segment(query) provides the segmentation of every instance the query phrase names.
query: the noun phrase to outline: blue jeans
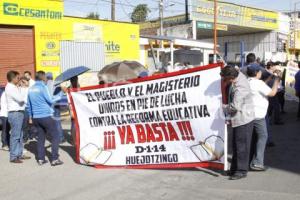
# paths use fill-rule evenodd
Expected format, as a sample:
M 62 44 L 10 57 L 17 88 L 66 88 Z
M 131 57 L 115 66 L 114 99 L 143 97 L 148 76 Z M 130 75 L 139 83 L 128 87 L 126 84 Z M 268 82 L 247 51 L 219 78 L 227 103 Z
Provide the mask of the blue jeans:
M 10 160 L 12 161 L 19 158 L 23 155 L 23 130 L 22 132 L 24 117 L 24 112 L 9 112 L 8 115 L 8 120 L 11 127 L 10 144 Z
M 61 113 L 59 108 L 54 108 L 54 118 L 56 122 L 56 125 L 60 140 L 62 142 L 65 138 L 64 139 L 64 134 L 63 129 L 61 123 Z
M 10 126 L 9 128 L 8 118 L 6 117 L 0 117 L 2 122 L 2 132 L 1 137 L 2 147 L 9 146 L 9 140 L 10 136 L 9 134 Z
M 254 156 L 252 160 L 251 165 L 258 165 L 263 166 L 264 164 L 264 156 L 266 145 L 268 139 L 268 135 L 267 126 L 265 118 L 262 119 L 254 120 L 254 128 L 255 132 L 257 135 L 256 147 Z
M 53 118 L 54 117 L 46 117 L 44 118 L 39 118 L 33 119 L 33 123 L 34 125 L 37 129 L 37 160 L 45 160 L 45 147 L 46 133 L 51 135 L 51 154 L 52 152 L 51 160 L 57 160 L 59 156 L 58 152 L 59 148 L 59 137 L 57 129 L 56 122 Z

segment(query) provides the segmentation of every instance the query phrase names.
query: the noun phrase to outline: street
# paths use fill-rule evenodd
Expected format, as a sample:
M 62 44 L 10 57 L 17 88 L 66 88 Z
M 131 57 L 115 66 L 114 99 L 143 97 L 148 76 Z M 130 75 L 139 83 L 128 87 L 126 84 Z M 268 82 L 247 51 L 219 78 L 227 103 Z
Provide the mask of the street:
M 296 102 L 300 96 L 300 0 L 270 0 L 262 1 L 228 0 L 224 1 L 212 0 L 151 1 L 147 0 L 130 1 L 126 0 L 28 0 L 24 1 L 6 0 L 0 2 L 0 112 L 1 131 L 0 168 L 0 200 L 83 200 L 122 199 L 155 200 L 159 199 L 182 200 L 300 200 L 300 111 Z M 251 170 L 247 174 L 252 125 L 259 136 L 251 146 L 256 153 L 251 159 Z M 35 140 L 26 141 L 22 152 L 22 132 L 29 130 L 39 135 L 39 149 Z M 72 140 L 76 127 L 80 135 L 77 155 Z M 44 158 L 42 129 L 49 134 L 45 146 L 47 164 Z M 268 131 L 266 114 L 274 114 L 274 122 Z M 220 168 L 229 166 L 233 163 L 231 177 Z M 175 168 L 180 167 L 210 166 L 220 169 L 188 168 Z M 272 141 L 265 150 L 267 134 L 271 134 Z M 62 126 L 52 119 L 62 117 Z M 87 165 L 102 165 L 102 170 Z M 160 167 L 160 169 L 133 169 L 150 167 Z M 62 127 L 66 141 L 59 143 L 62 138 Z M 80 157 L 80 162 L 85 165 L 76 163 L 76 156 Z M 77 121 L 76 126 L 71 121 L 70 116 Z M 231 124 L 235 131 L 227 127 L 226 123 Z M 24 135 L 27 140 L 32 134 Z
M 60 150 L 61 158 L 66 164 L 56 167 L 51 167 L 50 164 L 41 167 L 36 164 L 34 156 L 30 151 L 35 151 L 35 142 L 32 142 L 26 146 L 32 159 L 20 165 L 12 164 L 8 162 L 8 152 L 0 151 L 0 192 L 1 200 L 45 199 L 49 200 L 60 199 L 148 199 L 217 199 L 235 200 L 244 199 L 249 199 L 295 200 L 300 199 L 300 160 L 298 156 L 300 149 L 299 143 L 300 139 L 299 131 L 300 123 L 295 119 L 297 105 L 294 103 L 287 102 L 287 108 L 288 114 L 284 114 L 285 126 L 272 126 L 273 134 L 276 146 L 267 149 L 266 156 L 266 165 L 271 168 L 266 172 L 249 172 L 248 178 L 236 181 L 229 181 L 228 177 L 224 176 L 217 172 L 218 177 L 214 176 L 209 172 L 198 169 L 143 170 L 111 169 L 97 169 L 90 167 L 79 165 L 74 162 L 74 149 L 67 143 L 62 144 Z M 69 125 L 68 121 L 64 121 L 63 127 L 68 131 Z

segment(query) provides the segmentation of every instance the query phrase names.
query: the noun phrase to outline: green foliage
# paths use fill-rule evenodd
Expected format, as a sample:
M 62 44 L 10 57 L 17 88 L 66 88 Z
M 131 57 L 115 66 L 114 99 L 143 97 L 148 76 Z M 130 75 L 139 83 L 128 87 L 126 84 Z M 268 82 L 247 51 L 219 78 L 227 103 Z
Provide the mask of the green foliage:
M 95 12 L 92 12 L 88 14 L 86 18 L 91 19 L 100 19 L 100 17 L 99 13 Z
M 140 4 L 136 6 L 133 11 L 131 15 L 131 18 L 132 22 L 136 23 L 141 22 L 145 22 L 147 19 L 149 13 L 151 12 L 147 5 L 148 4 Z

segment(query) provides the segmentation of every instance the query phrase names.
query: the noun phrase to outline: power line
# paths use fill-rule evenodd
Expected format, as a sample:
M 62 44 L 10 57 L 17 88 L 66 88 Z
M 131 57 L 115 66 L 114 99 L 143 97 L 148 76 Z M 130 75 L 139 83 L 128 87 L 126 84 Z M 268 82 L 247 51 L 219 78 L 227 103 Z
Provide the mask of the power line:
M 128 14 L 123 5 L 119 6 L 121 7 L 121 9 L 129 19 L 131 18 L 131 14 L 129 12 Z M 122 3 L 122 1 L 120 0 L 119 1 Z
M 136 7 L 127 0 L 123 0 L 129 5 L 134 7 Z
M 82 4 L 97 5 L 94 3 L 88 2 L 84 2 L 73 0 L 65 0 L 65 2 L 69 2 L 74 3 Z M 117 2 L 114 4 L 119 5 L 120 5 L 128 7 L 134 8 L 137 6 L 130 4 L 123 3 Z M 111 4 L 111 0 L 98 0 L 100 1 Z M 155 8 L 148 8 L 151 9 L 157 9 Z

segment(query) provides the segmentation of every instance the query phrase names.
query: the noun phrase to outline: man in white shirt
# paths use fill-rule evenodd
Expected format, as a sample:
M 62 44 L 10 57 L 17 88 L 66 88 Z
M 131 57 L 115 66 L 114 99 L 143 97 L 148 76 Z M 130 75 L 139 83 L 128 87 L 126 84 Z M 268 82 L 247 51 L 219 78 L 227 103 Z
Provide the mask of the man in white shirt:
M 33 86 L 35 83 L 36 82 L 32 79 L 32 75 L 30 71 L 25 71 L 24 74 L 24 76 L 28 79 L 29 83 L 29 88 Z
M 8 116 L 7 107 L 6 96 L 5 91 L 4 91 L 1 96 L 0 103 L 0 116 L 2 123 L 2 132 L 1 137 L 2 147 L 1 149 L 5 151 L 9 151 L 9 131 Z
M 266 169 L 264 165 L 264 153 L 268 137 L 267 125 L 265 119 L 268 109 L 269 102 L 268 98 L 276 95 L 280 81 L 280 77 L 275 77 L 274 86 L 271 88 L 263 81 L 261 80 L 262 72 L 260 67 L 256 66 L 250 66 L 247 70 L 248 78 L 251 90 L 251 97 L 253 101 L 254 105 L 255 120 L 254 121 L 254 130 L 257 135 L 256 147 L 254 156 L 250 165 L 250 168 L 255 171 L 265 171 Z
M 7 74 L 7 78 L 8 82 L 5 88 L 6 98 L 7 102 L 8 120 L 11 127 L 10 144 L 10 162 L 19 164 L 23 162 L 22 160 L 29 159 L 31 158 L 23 155 L 23 133 L 22 129 L 23 127 L 24 115 L 26 103 L 27 95 L 27 91 L 19 86 L 20 76 L 18 72 L 14 71 L 9 71 Z

